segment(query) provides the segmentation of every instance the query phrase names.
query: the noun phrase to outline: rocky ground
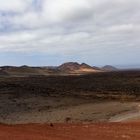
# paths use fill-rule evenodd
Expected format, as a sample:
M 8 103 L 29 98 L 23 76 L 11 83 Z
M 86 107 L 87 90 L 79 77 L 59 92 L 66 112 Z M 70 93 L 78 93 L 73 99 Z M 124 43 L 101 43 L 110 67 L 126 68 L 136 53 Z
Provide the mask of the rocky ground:
M 75 123 L 84 122 L 101 122 L 122 120 L 121 114 L 122 115 L 129 113 L 129 117 L 124 117 L 127 119 L 131 119 L 131 116 L 139 119 L 140 114 L 139 111 L 139 103 L 140 95 L 139 97 L 140 89 L 140 71 L 130 71 L 124 72 L 115 72 L 99 73 L 75 76 L 40 76 L 18 77 L 0 77 L 0 122 L 8 124 L 39 123 L 58 123 L 71 122 Z
M 62 76 L 58 75 L 48 76 L 23 76 L 25 77 L 12 76 L 0 77 L 0 123 L 1 121 L 0 130 L 0 139 L 5 140 L 68 140 L 139 140 L 140 136 L 140 124 L 135 122 L 139 122 L 140 118 L 140 71 L 121 71 L 119 72 L 112 72 L 98 73 L 83 75 L 73 75 Z M 111 123 L 116 122 L 118 123 Z

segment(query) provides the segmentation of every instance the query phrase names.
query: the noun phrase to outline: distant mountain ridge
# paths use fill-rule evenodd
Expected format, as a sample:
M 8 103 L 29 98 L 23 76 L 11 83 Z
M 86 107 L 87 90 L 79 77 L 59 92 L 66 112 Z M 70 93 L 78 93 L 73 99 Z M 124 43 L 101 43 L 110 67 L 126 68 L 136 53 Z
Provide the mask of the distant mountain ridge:
M 66 63 L 65 63 L 59 66 L 58 69 L 61 71 L 69 73 L 84 73 L 97 72 L 101 72 L 101 70 L 94 69 L 93 67 L 85 63 L 80 64 L 76 62 L 68 62 Z
M 36 67 L 32 67 L 24 65 L 19 67 L 13 66 L 4 66 L 0 67 L 0 76 L 30 76 L 49 75 L 59 75 L 76 74 L 80 74 L 95 73 L 100 72 L 113 71 L 118 70 L 115 67 L 107 65 L 102 68 L 97 67 L 88 65 L 89 64 L 83 63 L 80 64 L 76 62 L 68 62 L 66 63 L 61 64 L 63 65 L 52 67 L 53 66 Z
M 101 70 L 106 71 L 115 71 L 119 70 L 115 67 L 110 65 L 107 65 L 101 68 L 103 69 Z

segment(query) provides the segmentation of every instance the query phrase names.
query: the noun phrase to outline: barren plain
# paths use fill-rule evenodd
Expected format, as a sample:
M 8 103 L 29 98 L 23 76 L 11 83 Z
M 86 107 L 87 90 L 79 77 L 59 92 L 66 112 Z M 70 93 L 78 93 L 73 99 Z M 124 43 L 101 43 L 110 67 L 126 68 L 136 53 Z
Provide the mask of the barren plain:
M 7 140 L 44 140 L 77 140 L 77 138 L 81 140 L 102 140 L 139 140 L 140 136 L 140 127 L 139 123 L 140 117 L 140 71 L 116 71 L 114 72 L 104 72 L 80 75 L 55 75 L 41 76 L 37 75 L 25 76 L 2 76 L 0 79 L 0 123 L 1 121 L 0 130 L 0 139 Z

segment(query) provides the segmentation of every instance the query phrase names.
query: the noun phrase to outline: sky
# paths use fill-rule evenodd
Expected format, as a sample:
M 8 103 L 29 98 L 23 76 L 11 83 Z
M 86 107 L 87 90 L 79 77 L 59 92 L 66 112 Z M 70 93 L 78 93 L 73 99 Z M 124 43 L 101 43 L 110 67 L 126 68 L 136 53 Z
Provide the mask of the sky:
M 35 66 L 58 65 L 65 62 L 83 62 L 87 63 L 91 65 L 102 66 L 108 64 L 116 66 L 125 66 L 140 67 L 140 0 L 4 0 L 0 0 L 0 65 L 28 65 Z

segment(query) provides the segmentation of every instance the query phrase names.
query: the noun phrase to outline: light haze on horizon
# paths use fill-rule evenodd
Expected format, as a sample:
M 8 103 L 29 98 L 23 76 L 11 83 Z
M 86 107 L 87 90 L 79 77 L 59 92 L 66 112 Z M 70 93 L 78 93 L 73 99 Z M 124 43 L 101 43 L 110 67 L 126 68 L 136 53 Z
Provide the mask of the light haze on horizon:
M 94 66 L 112 65 L 122 67 L 140 67 L 140 0 L 4 0 L 0 0 L 0 65 L 24 65 L 39 66 L 58 65 L 65 62 L 72 62 L 72 61 L 81 63 L 84 62 Z

